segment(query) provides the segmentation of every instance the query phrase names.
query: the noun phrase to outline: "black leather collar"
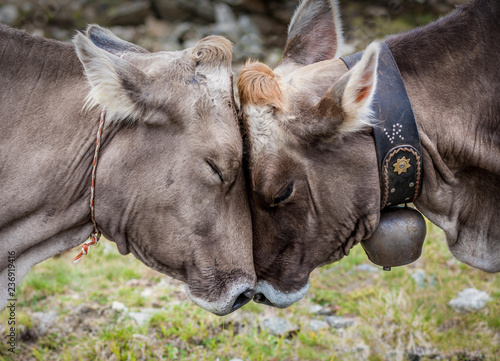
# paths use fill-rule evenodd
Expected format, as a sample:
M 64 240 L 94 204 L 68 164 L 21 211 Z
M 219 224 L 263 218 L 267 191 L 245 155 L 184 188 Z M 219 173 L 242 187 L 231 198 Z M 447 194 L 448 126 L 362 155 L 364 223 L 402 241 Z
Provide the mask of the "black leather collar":
M 420 194 L 423 170 L 420 139 L 413 111 L 397 65 L 387 45 L 383 42 L 380 53 L 377 74 L 377 85 L 372 108 L 376 122 L 373 127 L 378 160 L 381 189 L 381 209 L 399 204 L 412 202 L 416 200 Z M 363 51 L 341 58 L 348 68 L 352 68 L 361 58 Z

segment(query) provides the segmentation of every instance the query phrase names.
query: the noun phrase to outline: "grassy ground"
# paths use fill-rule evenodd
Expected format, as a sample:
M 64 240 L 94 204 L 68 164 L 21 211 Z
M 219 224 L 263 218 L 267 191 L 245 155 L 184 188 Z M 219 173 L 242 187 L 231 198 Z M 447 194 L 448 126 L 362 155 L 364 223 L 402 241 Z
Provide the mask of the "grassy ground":
M 310 293 L 301 301 L 284 311 L 252 303 L 235 313 L 225 317 L 214 316 L 192 304 L 184 293 L 182 284 L 147 268 L 131 256 L 119 256 L 112 243 L 93 248 L 91 254 L 76 266 L 70 262 L 77 250 L 49 260 L 35 267 L 24 280 L 19 292 L 16 313 L 19 339 L 14 357 L 7 349 L 6 341 L 0 344 L 0 360 L 230 360 L 235 357 L 244 360 L 427 360 L 433 359 L 460 360 L 500 360 L 500 275 L 492 275 L 473 269 L 454 260 L 447 249 L 442 232 L 431 225 L 421 259 L 409 266 L 396 268 L 389 272 L 360 272 L 355 266 L 368 262 L 360 246 L 355 247 L 351 255 L 340 262 L 315 271 L 312 276 Z M 447 304 L 461 290 L 469 286 L 485 291 L 494 299 L 486 307 L 475 313 L 457 314 Z M 312 319 L 321 320 L 324 316 L 309 313 L 309 307 L 319 303 L 339 315 L 355 318 L 355 324 L 345 329 L 325 329 L 313 333 L 309 324 Z M 299 326 L 298 332 L 285 336 L 272 336 L 262 325 L 262 320 L 269 316 L 280 316 Z M 155 309 L 154 316 L 143 325 L 111 307 L 113 301 L 123 302 L 130 310 Z M 39 312 L 56 311 L 56 323 L 44 327 L 40 326 Z M 417 268 L 426 271 L 426 281 L 423 287 L 417 285 L 411 276 Z M 8 315 L 6 309 L 0 315 L 1 321 L 5 327 Z

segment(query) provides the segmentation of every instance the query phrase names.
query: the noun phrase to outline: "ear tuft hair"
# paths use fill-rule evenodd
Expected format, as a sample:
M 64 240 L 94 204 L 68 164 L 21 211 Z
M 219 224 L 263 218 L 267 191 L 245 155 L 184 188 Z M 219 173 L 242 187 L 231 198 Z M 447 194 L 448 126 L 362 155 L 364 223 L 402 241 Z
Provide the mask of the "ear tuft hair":
M 208 36 L 199 41 L 193 49 L 193 54 L 198 64 L 213 67 L 218 67 L 222 66 L 227 67 L 231 66 L 232 56 L 232 43 L 226 38 L 219 36 Z
M 340 130 L 346 132 L 351 132 L 356 131 L 366 125 L 372 125 L 372 104 L 373 96 L 376 90 L 377 78 L 377 70 L 380 48 L 378 42 L 372 42 L 366 49 L 361 59 L 344 77 L 348 78 L 342 98 L 342 109 L 344 113 L 344 119 Z M 343 81 L 340 78 L 339 82 Z
M 128 62 L 94 45 L 93 42 L 81 33 L 77 33 L 73 40 L 78 57 L 83 65 L 85 73 L 91 87 L 84 109 L 89 109 L 99 105 L 107 108 L 107 118 L 114 121 L 123 120 L 135 121 L 143 115 L 144 107 L 142 106 L 141 87 L 146 82 L 146 75 L 141 71 Z
M 237 81 L 237 86 L 242 107 L 248 105 L 271 106 L 279 110 L 282 110 L 284 105 L 283 98 L 283 94 L 277 80 L 278 75 L 277 75 L 266 65 L 257 61 L 253 62 L 248 61 L 241 71 Z

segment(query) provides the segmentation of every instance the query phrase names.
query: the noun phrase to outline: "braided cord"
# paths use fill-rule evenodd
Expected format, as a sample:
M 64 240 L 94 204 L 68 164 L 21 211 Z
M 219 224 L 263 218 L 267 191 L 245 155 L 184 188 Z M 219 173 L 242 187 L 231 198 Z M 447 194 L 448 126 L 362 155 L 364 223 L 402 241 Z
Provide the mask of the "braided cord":
M 97 224 L 95 220 L 94 207 L 95 181 L 96 177 L 96 171 L 98 158 L 100 147 L 102 131 L 104 123 L 106 112 L 104 108 L 101 113 L 99 125 L 96 137 L 96 145 L 93 162 L 92 168 L 91 191 L 90 198 L 90 202 L 91 220 L 92 220 L 94 229 L 89 238 L 82 246 L 82 250 L 75 258 L 73 262 L 75 264 L 81 259 L 83 255 L 87 255 L 90 246 L 96 245 L 99 241 L 101 234 L 98 229 Z

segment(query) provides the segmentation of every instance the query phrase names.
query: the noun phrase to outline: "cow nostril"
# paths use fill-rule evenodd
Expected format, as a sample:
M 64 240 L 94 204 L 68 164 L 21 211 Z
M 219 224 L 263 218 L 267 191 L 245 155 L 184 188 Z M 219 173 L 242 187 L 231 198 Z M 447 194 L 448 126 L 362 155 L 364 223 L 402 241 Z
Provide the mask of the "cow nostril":
M 254 302 L 260 303 L 264 303 L 264 304 L 269 301 L 267 299 L 262 293 L 258 293 L 254 295 Z
M 245 291 L 237 297 L 232 307 L 232 311 L 234 311 L 240 308 L 247 303 L 252 300 L 253 297 L 255 293 L 256 292 L 252 289 L 248 289 Z
M 252 289 L 249 289 L 243 293 L 243 295 L 250 299 L 252 299 L 255 293 L 256 292 Z
M 272 303 L 266 298 L 264 294 L 260 293 L 256 293 L 258 294 L 255 294 L 253 300 L 255 301 L 253 302 L 264 304 L 266 305 L 275 307 L 273 303 Z

